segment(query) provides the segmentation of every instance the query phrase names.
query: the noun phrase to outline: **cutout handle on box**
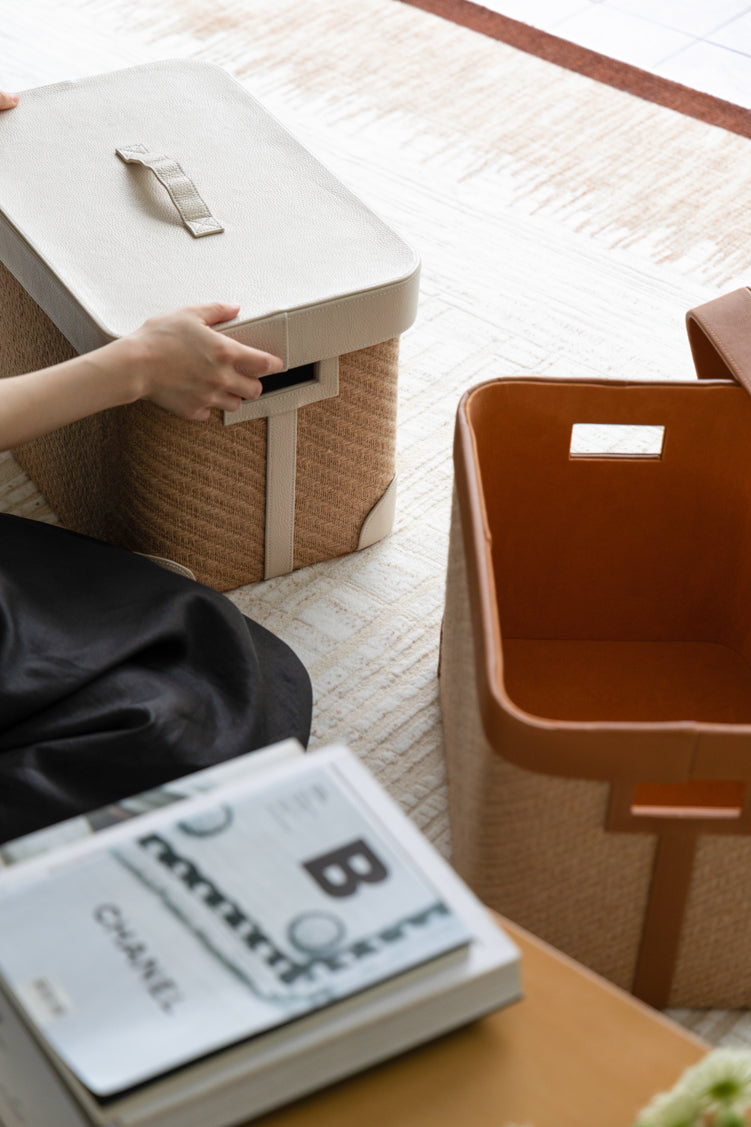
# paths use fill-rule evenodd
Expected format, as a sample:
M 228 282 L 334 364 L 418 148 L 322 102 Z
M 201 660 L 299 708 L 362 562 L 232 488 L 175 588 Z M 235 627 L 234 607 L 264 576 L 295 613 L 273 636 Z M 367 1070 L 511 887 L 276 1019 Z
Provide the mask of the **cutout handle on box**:
M 198 192 L 193 182 L 176 160 L 168 155 L 152 153 L 142 144 L 136 143 L 116 149 L 116 154 L 126 163 L 137 163 L 151 170 L 159 181 L 166 189 L 185 226 L 195 238 L 222 232 L 224 228 L 214 216 Z
M 599 458 L 646 459 L 661 460 L 664 443 L 665 427 L 660 425 L 639 425 L 592 423 L 575 423 L 572 428 L 569 453 L 571 458 Z
M 259 377 L 262 387 L 261 395 L 265 395 L 305 384 L 313 384 L 316 380 L 316 367 L 315 363 L 310 363 L 266 376 Z

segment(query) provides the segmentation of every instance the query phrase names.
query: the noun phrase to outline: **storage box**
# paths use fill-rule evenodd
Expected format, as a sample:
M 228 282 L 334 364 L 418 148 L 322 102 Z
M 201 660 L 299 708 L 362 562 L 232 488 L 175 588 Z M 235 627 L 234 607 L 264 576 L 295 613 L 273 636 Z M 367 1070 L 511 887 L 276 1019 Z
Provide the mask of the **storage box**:
M 441 685 L 455 867 L 483 900 L 565 952 L 655 1005 L 741 1007 L 751 1005 L 751 800 L 751 471 L 751 397 L 737 384 L 721 380 L 678 383 L 526 379 L 499 379 L 471 389 L 460 402 L 455 432 L 455 492 L 442 645 Z M 607 439 L 599 453 L 579 435 L 583 423 Z M 618 425 L 617 442 L 607 429 Z
M 367 546 L 389 532 L 393 516 L 396 389 L 398 338 L 415 317 L 419 268 L 415 254 L 305 150 L 229 74 L 209 64 L 187 60 L 159 63 L 25 92 L 17 109 L 0 117 L 0 376 L 52 364 L 127 334 L 157 312 L 219 299 L 241 303 L 240 317 L 223 330 L 240 341 L 283 357 L 285 374 L 267 378 L 265 395 L 232 413 L 214 412 L 209 423 L 186 422 L 144 401 L 74 424 L 13 451 L 66 527 L 186 565 L 203 581 L 224 590 Z M 181 217 L 170 196 L 175 163 L 194 188 Z M 189 212 L 196 195 L 206 208 Z

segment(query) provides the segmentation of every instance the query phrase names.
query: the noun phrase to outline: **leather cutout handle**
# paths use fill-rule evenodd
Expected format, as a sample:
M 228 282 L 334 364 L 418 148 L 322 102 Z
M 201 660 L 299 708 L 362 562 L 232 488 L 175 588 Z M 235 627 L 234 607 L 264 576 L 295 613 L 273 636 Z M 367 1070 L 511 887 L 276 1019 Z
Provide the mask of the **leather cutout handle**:
M 732 379 L 740 384 L 751 394 L 751 291 L 746 286 L 687 311 L 686 326 L 698 379 Z
M 195 238 L 222 232 L 224 228 L 214 216 L 198 192 L 194 184 L 177 161 L 170 156 L 151 153 L 143 144 L 132 144 L 115 150 L 117 155 L 126 163 L 136 163 L 150 169 L 168 192 L 185 226 Z

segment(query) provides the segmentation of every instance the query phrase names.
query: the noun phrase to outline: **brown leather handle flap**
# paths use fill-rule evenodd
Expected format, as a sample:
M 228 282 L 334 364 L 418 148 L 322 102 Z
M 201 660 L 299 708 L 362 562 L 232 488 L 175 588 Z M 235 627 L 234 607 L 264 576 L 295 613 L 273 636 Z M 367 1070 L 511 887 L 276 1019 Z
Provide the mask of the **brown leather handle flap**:
M 687 311 L 686 325 L 693 358 L 698 378 L 707 379 L 733 380 L 739 382 L 751 395 L 751 291 L 746 286 Z

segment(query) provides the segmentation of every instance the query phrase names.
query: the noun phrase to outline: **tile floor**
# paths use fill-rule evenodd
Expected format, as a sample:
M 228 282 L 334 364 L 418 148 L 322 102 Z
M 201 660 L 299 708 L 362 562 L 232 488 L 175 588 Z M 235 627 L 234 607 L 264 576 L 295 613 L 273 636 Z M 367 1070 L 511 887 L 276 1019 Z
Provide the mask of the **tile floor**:
M 483 6 L 609 56 L 743 107 L 751 108 L 751 0 L 478 0 Z

